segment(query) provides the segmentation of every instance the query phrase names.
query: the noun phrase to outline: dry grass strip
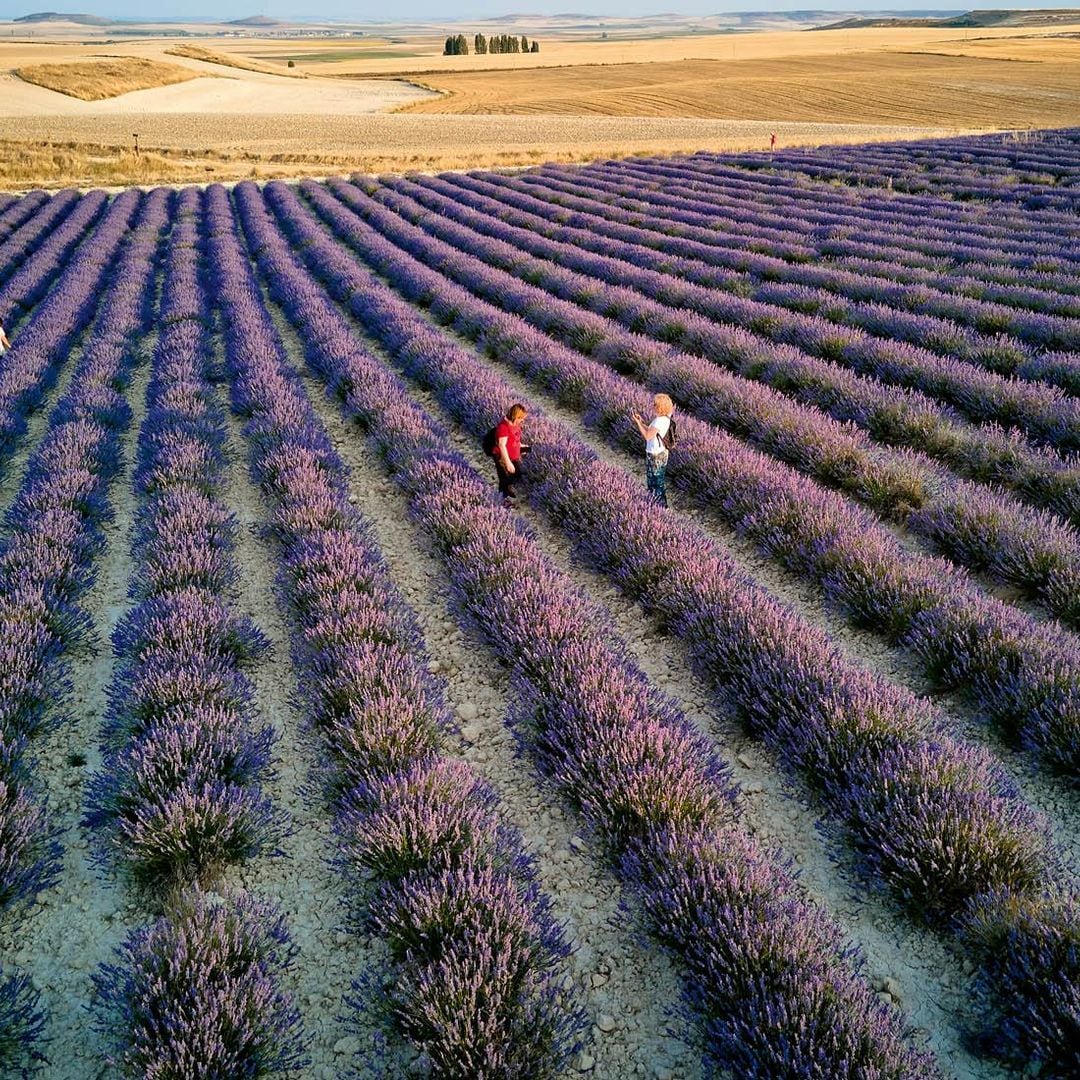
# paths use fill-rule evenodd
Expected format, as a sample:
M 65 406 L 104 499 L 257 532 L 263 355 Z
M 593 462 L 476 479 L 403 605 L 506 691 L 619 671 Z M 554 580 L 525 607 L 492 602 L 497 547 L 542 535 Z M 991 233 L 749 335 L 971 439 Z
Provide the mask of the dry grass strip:
M 16 69 L 14 74 L 23 80 L 86 101 L 92 101 L 112 98 L 134 91 L 175 84 L 200 77 L 198 73 L 178 65 L 131 57 L 120 57 L 78 62 L 26 66 Z
M 232 55 L 212 50 L 196 45 L 183 44 L 165 49 L 166 54 L 172 55 L 252 72 L 295 78 L 308 78 L 303 72 L 261 64 Z
M 530 146 L 500 146 L 491 141 L 472 142 L 469 131 L 448 131 L 436 139 L 357 140 L 362 149 L 350 149 L 342 142 L 306 151 L 265 146 L 260 148 L 152 145 L 136 157 L 128 143 L 0 137 L 0 190 L 27 190 L 34 187 L 122 187 L 134 185 L 202 183 L 223 181 L 341 175 L 357 172 L 373 174 L 532 166 L 548 161 L 577 162 L 692 151 L 697 149 L 730 150 L 759 149 L 767 145 L 769 130 L 749 131 L 739 128 L 725 135 L 666 137 L 656 132 L 624 143 L 598 131 L 595 137 Z M 956 133 L 944 130 L 841 128 L 788 132 L 779 124 L 784 146 L 923 137 Z M 14 133 L 0 124 L 0 135 Z

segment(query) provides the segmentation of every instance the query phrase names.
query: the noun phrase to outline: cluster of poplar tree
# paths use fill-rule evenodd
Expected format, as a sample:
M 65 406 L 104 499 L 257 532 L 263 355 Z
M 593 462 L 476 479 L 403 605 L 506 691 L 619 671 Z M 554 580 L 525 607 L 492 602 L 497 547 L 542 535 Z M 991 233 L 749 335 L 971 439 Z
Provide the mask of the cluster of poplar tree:
M 489 38 L 478 32 L 473 38 L 473 51 L 478 55 L 516 53 L 536 53 L 540 51 L 539 42 L 534 39 L 530 42 L 526 35 L 493 35 Z M 446 37 L 443 55 L 468 55 L 470 51 L 467 38 L 462 34 Z

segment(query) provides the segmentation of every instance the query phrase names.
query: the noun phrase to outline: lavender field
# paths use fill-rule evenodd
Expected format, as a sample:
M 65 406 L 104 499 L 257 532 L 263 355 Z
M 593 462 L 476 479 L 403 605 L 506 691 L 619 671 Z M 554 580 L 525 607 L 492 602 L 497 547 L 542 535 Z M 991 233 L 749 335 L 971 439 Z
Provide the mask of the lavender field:
M 1080 130 L 807 151 L 639 159 L 488 173 L 0 197 L 0 319 L 14 345 L 0 360 L 0 1076 L 174 1080 L 291 1077 L 926 1080 L 1080 1075 Z M 649 500 L 632 413 L 659 391 L 675 398 L 679 437 L 670 462 L 671 510 Z M 480 439 L 512 401 L 527 404 L 526 504 L 503 505 Z

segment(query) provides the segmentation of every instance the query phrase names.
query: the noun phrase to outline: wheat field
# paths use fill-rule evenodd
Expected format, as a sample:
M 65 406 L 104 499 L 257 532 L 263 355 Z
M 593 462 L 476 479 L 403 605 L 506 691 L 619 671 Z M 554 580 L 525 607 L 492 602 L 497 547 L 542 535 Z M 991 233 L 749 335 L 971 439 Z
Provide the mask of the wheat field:
M 135 91 L 181 83 L 198 77 L 197 73 L 177 65 L 138 57 L 118 57 L 54 64 L 38 64 L 17 68 L 14 73 L 22 80 L 85 101 L 94 101 L 112 98 Z

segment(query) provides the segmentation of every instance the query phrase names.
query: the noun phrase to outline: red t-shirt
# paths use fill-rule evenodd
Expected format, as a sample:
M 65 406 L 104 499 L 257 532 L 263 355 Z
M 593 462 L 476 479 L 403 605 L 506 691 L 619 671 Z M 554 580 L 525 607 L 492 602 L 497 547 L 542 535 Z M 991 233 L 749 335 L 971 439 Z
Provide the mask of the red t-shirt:
M 513 464 L 521 459 L 521 431 L 519 426 L 512 425 L 509 421 L 504 418 L 497 427 L 494 454 L 497 459 L 501 460 L 501 454 L 499 448 L 500 439 L 507 438 L 506 448 L 507 456 Z

